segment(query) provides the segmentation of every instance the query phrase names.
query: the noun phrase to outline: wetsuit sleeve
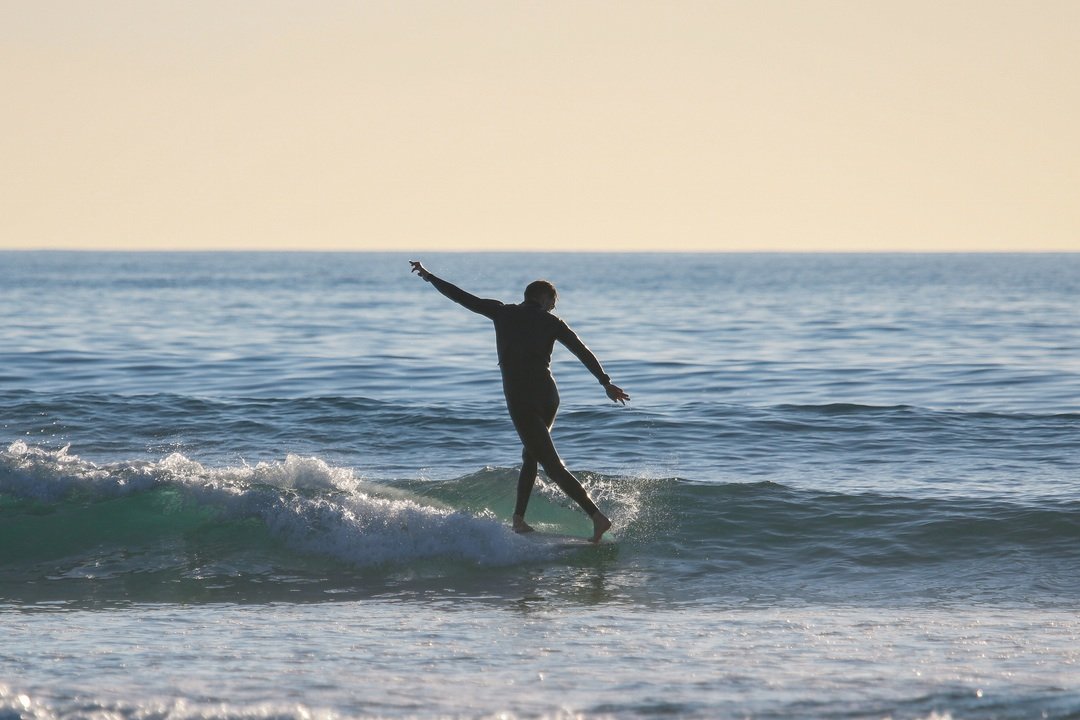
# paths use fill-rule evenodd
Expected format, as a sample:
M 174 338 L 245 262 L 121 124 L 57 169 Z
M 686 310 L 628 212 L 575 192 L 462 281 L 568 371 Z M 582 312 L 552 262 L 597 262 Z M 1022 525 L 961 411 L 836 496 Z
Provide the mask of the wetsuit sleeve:
M 566 348 L 570 350 L 603 385 L 610 383 L 610 378 L 604 371 L 600 363 L 593 353 L 567 325 L 560 320 L 556 337 Z
M 472 311 L 493 319 L 499 308 L 503 306 L 502 302 L 492 299 L 482 299 L 469 293 L 446 281 L 429 273 L 426 279 L 442 294 L 455 302 Z

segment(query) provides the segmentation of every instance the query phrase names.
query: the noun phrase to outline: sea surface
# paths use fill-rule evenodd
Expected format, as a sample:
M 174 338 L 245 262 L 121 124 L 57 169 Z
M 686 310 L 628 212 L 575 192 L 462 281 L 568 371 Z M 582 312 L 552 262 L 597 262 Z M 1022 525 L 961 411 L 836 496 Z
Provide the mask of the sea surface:
M 1080 255 L 343 254 L 6 252 L 0 263 L 0 720 L 116 720 L 405 718 L 1080 718 Z M 585 368 L 561 346 L 552 359 L 563 402 L 554 437 L 561 454 L 616 525 L 600 546 L 514 535 L 509 528 L 520 448 L 503 406 L 491 322 L 452 303 L 408 271 L 410 258 L 475 294 L 516 303 L 525 284 L 542 276 L 559 286 L 558 309 L 632 399 L 625 408 L 610 402 Z M 539 483 L 527 516 L 543 533 L 586 536 L 590 523 L 555 487 Z

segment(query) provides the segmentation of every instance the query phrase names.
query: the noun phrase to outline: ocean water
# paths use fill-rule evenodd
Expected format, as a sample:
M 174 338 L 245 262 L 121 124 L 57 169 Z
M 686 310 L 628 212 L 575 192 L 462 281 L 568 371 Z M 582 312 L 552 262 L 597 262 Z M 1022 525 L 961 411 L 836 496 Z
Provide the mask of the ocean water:
M 562 455 L 616 525 L 602 545 L 549 543 L 508 530 L 520 450 L 502 404 L 490 322 L 451 303 L 407 271 L 410 256 L 391 254 L 260 254 L 0 253 L 0 719 L 437 718 L 1080 718 L 1080 255 L 816 255 L 426 254 L 420 258 L 434 272 L 481 296 L 516 301 L 528 280 L 547 276 L 560 290 L 558 313 L 576 330 L 633 399 L 626 408 L 612 404 L 577 360 L 557 346 L 553 364 L 563 401 L 554 436 Z M 557 490 L 540 482 L 528 519 L 546 532 L 585 536 L 590 524 Z

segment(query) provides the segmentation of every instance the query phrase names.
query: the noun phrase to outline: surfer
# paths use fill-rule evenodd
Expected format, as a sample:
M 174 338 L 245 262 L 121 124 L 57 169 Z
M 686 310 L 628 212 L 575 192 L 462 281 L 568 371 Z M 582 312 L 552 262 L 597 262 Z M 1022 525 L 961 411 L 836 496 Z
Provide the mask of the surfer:
M 592 542 L 597 543 L 612 523 L 596 506 L 578 480 L 567 470 L 555 448 L 550 433 L 561 400 L 550 370 L 551 353 L 556 339 L 569 349 L 599 381 L 612 401 L 624 404 L 630 399 L 628 394 L 612 383 L 594 354 L 563 321 L 551 313 L 557 302 L 557 290 L 549 281 L 538 280 L 526 286 L 523 303 L 508 305 L 493 299 L 481 299 L 432 274 L 418 261 L 410 261 L 411 269 L 445 296 L 472 311 L 491 319 L 495 325 L 497 351 L 507 409 L 523 445 L 522 465 L 518 481 L 513 527 L 516 532 L 525 533 L 534 530 L 523 519 L 536 478 L 538 463 L 553 481 L 588 514 L 593 523 Z

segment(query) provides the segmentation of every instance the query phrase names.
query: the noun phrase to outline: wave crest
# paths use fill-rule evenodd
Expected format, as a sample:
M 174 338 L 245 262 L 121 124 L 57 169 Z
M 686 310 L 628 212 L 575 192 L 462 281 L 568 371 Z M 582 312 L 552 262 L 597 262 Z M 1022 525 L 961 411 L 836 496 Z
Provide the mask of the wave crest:
M 519 538 L 487 508 L 464 509 L 443 503 L 433 503 L 417 494 L 359 479 L 350 468 L 334 467 L 319 458 L 288 455 L 284 461 L 212 469 L 177 452 L 155 462 L 141 461 L 99 465 L 72 455 L 68 447 L 49 451 L 19 441 L 0 454 L 0 513 L 6 516 L 0 532 L 5 563 L 18 564 L 28 557 L 36 567 L 45 562 L 63 565 L 93 552 L 153 553 L 150 549 L 167 545 L 171 554 L 181 552 L 180 566 L 190 561 L 185 549 L 192 537 L 211 533 L 242 542 L 252 542 L 246 522 L 257 521 L 267 535 L 255 544 L 283 544 L 289 551 L 367 568 L 439 559 L 480 566 L 510 564 L 542 556 L 548 549 Z M 161 552 L 139 570 L 159 569 Z

